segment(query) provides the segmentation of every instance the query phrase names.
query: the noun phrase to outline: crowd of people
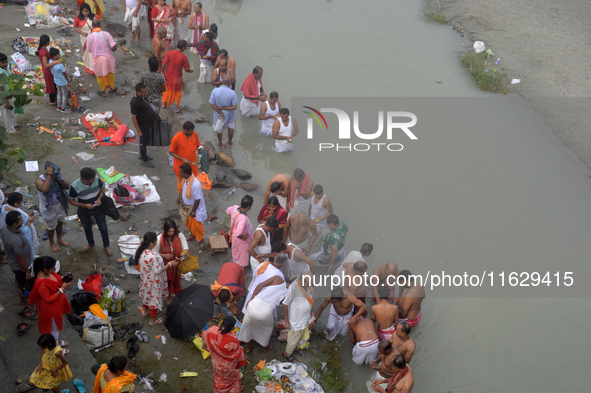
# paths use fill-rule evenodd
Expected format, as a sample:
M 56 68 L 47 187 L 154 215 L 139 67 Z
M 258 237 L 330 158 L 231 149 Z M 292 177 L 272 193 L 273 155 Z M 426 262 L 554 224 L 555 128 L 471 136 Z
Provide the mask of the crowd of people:
M 245 195 L 239 204 L 227 207 L 232 260 L 222 265 L 211 288 L 217 303 L 228 305 L 236 317 L 243 320 L 239 335 L 232 333 L 236 319 L 225 318 L 221 326 L 208 329 L 203 336 L 204 345 L 212 354 L 214 391 L 239 392 L 241 387 L 240 367 L 246 364 L 244 353 L 250 353 L 258 343 L 263 354 L 272 349 L 277 307 L 283 309 L 286 347 L 281 355 L 290 363 L 306 356 L 303 347 L 325 309 L 329 308 L 328 322 L 324 328 L 327 340 L 348 334 L 353 345 L 352 359 L 357 364 L 367 364 L 376 371 L 368 388 L 377 392 L 410 392 L 415 384 L 410 363 L 416 348 L 410 332 L 421 320 L 421 305 L 425 293 L 409 270 L 400 270 L 395 262 L 376 265 L 372 274 L 380 279 L 378 285 L 369 286 L 354 279 L 366 275 L 373 245 L 365 242 L 359 250 L 346 252 L 345 247 L 349 226 L 335 214 L 331 200 L 304 170 L 297 168 L 290 174 L 277 174 L 269 180 L 255 229 L 248 214 L 254 203 L 253 196 Z M 164 0 L 124 0 L 125 20 L 136 42 L 140 40 L 140 20 L 147 16 L 153 53 L 130 102 L 132 121 L 140 141 L 140 158 L 145 167 L 154 167 L 146 148 L 159 110 L 174 105 L 175 112 L 182 112 L 183 71 L 192 73 L 185 51 L 189 48 L 200 56 L 200 82 L 213 85 L 209 103 L 214 111 L 214 125 L 220 150 L 232 146 L 237 107 L 243 117 L 256 116 L 261 120 L 260 134 L 274 137 L 277 153 L 294 149 L 293 139 L 298 133 L 298 124 L 281 103 L 277 92 L 265 93 L 262 80 L 263 69 L 257 65 L 243 82 L 240 103 L 235 92 L 236 62 L 220 44 L 217 26 L 211 22 L 198 1 L 191 12 L 191 0 L 174 0 L 171 6 Z M 36 386 L 57 391 L 60 383 L 72 377 L 65 356 L 68 343 L 59 339 L 64 314 L 70 313 L 70 306 L 64 294 L 71 282 L 55 273 L 57 260 L 48 256 L 36 258 L 35 214 L 25 214 L 20 208 L 24 197 L 12 192 L 1 209 L 1 231 L 6 261 L 14 274 L 21 300 L 35 306 L 35 311 L 24 310 L 29 318 L 39 318 L 39 346 L 44 352 L 42 363 L 31 376 L 20 381 L 23 391 Z M 188 120 L 171 140 L 169 152 L 176 177 L 180 218 L 191 235 L 185 236 L 174 220 L 165 220 L 161 233 L 147 232 L 133 257 L 140 274 L 139 296 L 142 301 L 139 310 L 153 326 L 164 322 L 158 315 L 182 288 L 178 268 L 179 260 L 189 252 L 189 242 L 197 241 L 201 250 L 207 249 L 203 224 L 207 217 L 198 154 L 201 144 L 193 123 Z M 40 208 L 51 250 L 57 252 L 70 244 L 64 240 L 64 223 L 70 206 L 75 206 L 87 240 L 83 252 L 95 246 L 91 219 L 97 224 L 106 254 L 112 255 L 106 219 L 101 207 L 106 186 L 93 168 L 82 168 L 79 178 L 71 183 L 64 178 L 58 165 L 48 161 L 35 183 L 39 194 Z M 111 35 L 101 29 L 103 2 L 81 3 L 74 25 L 82 46 L 85 71 L 96 76 L 101 97 L 115 91 L 115 60 L 112 54 L 118 46 Z M 62 112 L 68 112 L 66 95 L 69 81 L 58 50 L 49 47 L 49 36 L 42 35 L 38 51 L 50 104 Z M 95 391 L 104 391 L 106 386 L 116 387 L 115 392 L 133 392 L 135 375 L 126 371 L 126 358 L 114 357 L 109 363 L 96 368 Z M 314 312 L 314 276 L 319 268 L 348 280 L 330 292 Z M 5 116 L 8 132 L 14 132 L 14 114 Z M 6 56 L 0 53 L 0 72 L 7 73 Z M 397 287 L 390 282 L 403 276 L 405 284 Z M 228 140 L 223 144 L 223 133 L 226 128 Z M 321 250 L 311 253 L 313 246 L 319 246 Z M 8 99 L 4 110 L 10 112 Z M 375 303 L 369 307 L 368 297 Z M 247 273 L 253 274 L 247 283 Z

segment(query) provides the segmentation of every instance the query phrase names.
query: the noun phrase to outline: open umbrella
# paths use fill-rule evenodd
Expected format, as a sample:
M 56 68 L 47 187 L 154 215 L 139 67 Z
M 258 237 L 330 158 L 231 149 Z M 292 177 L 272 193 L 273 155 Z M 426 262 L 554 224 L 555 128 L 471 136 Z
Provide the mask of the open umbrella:
M 212 293 L 209 286 L 194 284 L 178 292 L 175 297 L 167 309 L 165 325 L 170 334 L 174 338 L 185 339 L 189 339 L 201 331 L 214 314 L 214 305 L 216 297 Z

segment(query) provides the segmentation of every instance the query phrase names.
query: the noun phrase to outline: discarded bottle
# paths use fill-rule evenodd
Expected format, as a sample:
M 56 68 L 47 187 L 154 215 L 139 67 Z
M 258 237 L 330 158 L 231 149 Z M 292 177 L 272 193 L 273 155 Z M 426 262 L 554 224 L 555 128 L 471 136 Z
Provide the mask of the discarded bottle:
M 173 167 L 173 157 L 169 155 L 169 162 L 171 167 Z
M 225 196 L 230 197 L 236 192 L 236 188 L 233 189 Z
M 495 63 L 495 65 L 498 65 L 500 61 L 500 57 L 499 59 L 498 57 Z

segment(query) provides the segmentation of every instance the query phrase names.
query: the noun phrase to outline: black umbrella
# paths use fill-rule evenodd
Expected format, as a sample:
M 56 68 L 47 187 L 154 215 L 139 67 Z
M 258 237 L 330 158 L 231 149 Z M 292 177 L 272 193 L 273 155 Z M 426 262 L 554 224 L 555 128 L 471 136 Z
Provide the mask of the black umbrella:
M 212 293 L 209 286 L 194 284 L 178 292 L 167 309 L 165 325 L 170 334 L 174 338 L 185 339 L 189 339 L 201 331 L 214 314 L 214 305 L 216 297 Z

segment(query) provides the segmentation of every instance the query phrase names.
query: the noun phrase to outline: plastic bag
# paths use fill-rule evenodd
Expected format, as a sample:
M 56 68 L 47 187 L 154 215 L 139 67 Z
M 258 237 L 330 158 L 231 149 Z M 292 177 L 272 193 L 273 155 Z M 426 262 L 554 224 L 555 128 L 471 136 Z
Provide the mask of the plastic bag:
M 13 49 L 22 54 L 27 53 L 29 48 L 28 44 L 26 43 L 22 37 L 18 37 L 13 41 L 12 45 Z
M 201 352 L 203 359 L 206 359 L 210 357 L 211 355 L 207 350 L 203 349 L 203 341 L 202 337 L 197 336 L 193 341 L 194 344 Z
M 271 379 L 271 369 L 270 369 L 266 367 L 262 369 L 255 371 L 255 373 L 259 379 L 259 380 L 264 381 L 270 381 Z
M 126 306 L 125 299 L 125 291 L 121 287 L 111 284 L 106 287 L 101 298 L 99 304 L 103 310 L 107 310 L 113 313 L 118 313 L 125 310 Z
M 101 273 L 96 273 L 91 275 L 90 275 L 82 285 L 84 291 L 94 292 L 100 300 L 103 290 L 102 283 L 103 282 Z

